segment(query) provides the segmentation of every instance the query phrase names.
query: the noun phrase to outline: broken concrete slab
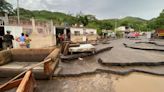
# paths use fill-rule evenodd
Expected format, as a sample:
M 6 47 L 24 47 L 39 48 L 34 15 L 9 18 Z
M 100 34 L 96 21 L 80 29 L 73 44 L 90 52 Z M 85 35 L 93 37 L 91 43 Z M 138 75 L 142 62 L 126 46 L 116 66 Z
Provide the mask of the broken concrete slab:
M 156 66 L 123 66 L 125 67 L 119 66 L 111 66 L 107 67 L 99 65 L 94 64 L 96 63 L 93 64 L 93 61 L 91 65 L 91 63 L 85 64 L 86 63 L 81 64 L 81 67 L 77 66 L 78 67 L 73 67 L 73 65 L 75 66 L 76 64 L 70 64 L 69 63 L 70 67 L 63 67 L 63 70 L 58 74 L 53 75 L 56 77 L 78 77 L 88 75 L 103 73 L 115 74 L 122 75 L 127 75 L 134 72 L 146 73 L 148 74 L 157 75 L 164 76 L 164 65 Z M 85 62 L 84 60 L 83 62 Z
M 60 59 L 61 57 L 62 61 L 71 60 L 78 59 L 79 57 L 83 58 L 81 57 L 85 57 L 98 54 L 105 51 L 111 50 L 113 47 L 111 46 L 106 46 L 108 45 L 101 47 L 99 46 L 98 48 L 98 45 L 94 53 L 79 53 L 65 56 L 63 55 L 61 55 Z
M 123 62 L 114 62 L 106 63 L 100 58 L 99 57 L 98 62 L 101 64 L 107 66 L 155 66 L 164 65 L 164 61 L 159 62 L 161 61 L 157 62 L 148 62 L 150 61 L 141 62 L 137 61 L 139 62 L 129 62 L 131 61 Z
M 105 72 L 121 74 L 127 74 L 130 72 L 137 72 L 135 71 L 141 72 L 145 72 L 157 74 L 164 74 L 162 71 L 158 72 L 158 67 L 163 66 L 164 66 L 163 62 L 164 58 L 164 56 L 163 58 L 164 53 L 160 52 L 137 50 L 124 47 L 125 46 L 121 43 L 127 42 L 127 40 L 121 39 L 112 41 L 110 45 L 106 45 L 109 46 L 111 45 L 115 47 L 112 50 L 103 52 L 100 54 L 98 54 L 91 56 L 83 58 L 83 60 L 68 60 L 69 63 L 61 62 L 60 61 L 59 66 L 63 68 L 61 72 L 57 75 L 53 75 L 56 76 L 76 76 L 88 74 L 92 74 L 98 72 Z M 102 59 L 101 63 L 97 61 L 100 57 Z M 115 65 L 111 66 L 112 63 L 117 64 L 119 65 Z M 143 66 L 138 66 L 141 64 Z M 143 68 L 143 67 L 147 67 L 149 68 Z M 150 68 L 148 67 L 153 67 L 152 68 L 148 69 Z M 130 66 L 131 64 L 134 66 Z M 129 63 L 130 65 L 128 65 Z M 105 64 L 102 64 L 103 63 Z M 140 64 L 137 64 L 138 63 Z M 114 67 L 116 68 L 113 68 Z M 129 68 L 126 68 L 127 67 Z M 151 72 L 152 71 L 154 72 Z
M 164 46 L 164 43 L 157 41 L 140 41 L 138 42 L 134 42 L 137 43 L 142 43 L 153 44 L 157 46 Z
M 156 51 L 164 51 L 164 46 L 155 45 L 153 42 L 153 44 L 148 42 L 135 42 L 137 43 L 129 44 L 123 43 L 125 47 L 135 49 L 144 50 L 148 50 L 151 51 L 149 50 Z
M 104 65 L 117 65 L 115 66 L 119 65 L 126 66 L 135 64 L 133 65 L 139 65 L 143 63 L 147 65 L 152 65 L 152 64 L 154 65 L 163 64 L 164 58 L 164 52 L 151 51 L 139 50 L 128 48 L 126 48 L 123 44 L 123 43 L 128 42 L 130 43 L 130 41 L 126 39 L 119 39 L 121 40 L 116 40 L 111 43 L 112 47 L 113 45 L 114 47 L 112 50 L 97 56 L 98 58 L 97 60 L 101 58 L 100 63 Z

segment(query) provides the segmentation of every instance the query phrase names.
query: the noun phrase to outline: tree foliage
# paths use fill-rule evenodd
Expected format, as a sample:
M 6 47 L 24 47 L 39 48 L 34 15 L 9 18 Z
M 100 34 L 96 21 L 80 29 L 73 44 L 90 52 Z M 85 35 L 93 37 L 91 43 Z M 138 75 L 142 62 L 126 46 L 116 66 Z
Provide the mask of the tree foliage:
M 80 15 L 76 16 L 77 19 L 79 24 L 83 24 L 84 26 L 88 25 L 89 21 L 88 17 L 85 15 Z
M 164 29 L 164 9 L 160 14 L 159 18 L 158 16 L 155 22 L 155 28 L 158 29 Z
M 111 23 L 109 22 L 101 22 L 100 25 L 100 29 L 111 30 L 113 27 Z
M 12 5 L 5 0 L 0 0 L 0 12 L 3 13 L 12 13 L 13 8 Z
M 93 15 L 85 15 L 81 13 L 76 16 L 71 16 L 73 15 L 57 12 L 52 12 L 44 10 L 39 11 L 37 10 L 33 11 L 20 8 L 20 17 L 23 18 L 29 18 L 27 19 L 34 17 L 35 19 L 44 20 L 53 20 L 54 23 L 60 25 L 64 24 L 65 25 L 71 25 L 69 26 L 76 24 L 82 24 L 86 27 L 90 28 L 94 28 L 100 31 L 98 32 L 101 33 L 100 29 L 101 30 L 104 29 L 109 30 L 113 30 L 116 28 L 114 27 L 125 26 L 130 27 L 134 29 L 136 31 L 149 31 L 159 29 L 164 29 L 164 10 L 160 13 L 159 17 L 149 20 L 145 20 L 140 18 L 134 17 L 126 17 L 122 19 L 115 19 L 99 20 Z M 11 12 L 12 10 L 12 5 L 7 2 L 4 0 L 0 0 L 0 12 Z M 15 13 L 11 14 L 16 17 L 16 10 L 14 10 Z

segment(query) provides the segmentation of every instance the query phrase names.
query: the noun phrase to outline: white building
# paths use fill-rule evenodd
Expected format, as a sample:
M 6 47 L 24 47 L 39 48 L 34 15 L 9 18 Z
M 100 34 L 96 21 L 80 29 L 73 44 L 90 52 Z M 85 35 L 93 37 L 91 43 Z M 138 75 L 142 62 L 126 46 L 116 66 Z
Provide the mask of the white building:
M 85 42 L 86 40 L 91 41 L 97 40 L 97 30 L 96 29 L 86 28 L 70 28 L 71 32 L 71 41 L 74 42 Z
M 64 34 L 65 39 L 73 42 L 84 42 L 88 40 L 89 41 L 93 41 L 97 40 L 97 30 L 95 29 L 88 28 L 74 27 L 69 27 L 71 28 L 65 27 L 54 27 L 55 42 L 57 45 L 57 40 L 59 33 L 60 35 Z
M 115 30 L 123 32 L 134 32 L 134 29 L 130 28 L 131 27 L 127 28 L 125 26 L 121 26 L 115 29 Z
M 8 16 L 5 12 L 4 16 L 0 16 L 0 26 L 8 25 Z

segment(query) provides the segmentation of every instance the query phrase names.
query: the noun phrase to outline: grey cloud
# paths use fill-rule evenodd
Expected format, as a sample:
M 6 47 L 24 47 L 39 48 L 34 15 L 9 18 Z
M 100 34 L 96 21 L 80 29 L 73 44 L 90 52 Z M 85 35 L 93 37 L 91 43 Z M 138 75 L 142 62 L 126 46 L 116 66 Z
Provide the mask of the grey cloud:
M 143 18 L 148 19 L 158 16 L 160 12 L 164 9 L 163 2 L 163 0 L 26 0 L 26 3 L 24 0 L 20 0 L 20 6 L 27 9 L 34 10 L 38 9 L 41 10 L 46 10 L 62 12 L 67 13 L 71 13 L 75 14 L 80 12 L 81 11 L 86 14 L 92 14 L 101 19 L 108 18 L 118 18 L 128 16 L 134 16 Z M 10 2 L 15 6 L 16 6 L 16 0 L 7 0 Z

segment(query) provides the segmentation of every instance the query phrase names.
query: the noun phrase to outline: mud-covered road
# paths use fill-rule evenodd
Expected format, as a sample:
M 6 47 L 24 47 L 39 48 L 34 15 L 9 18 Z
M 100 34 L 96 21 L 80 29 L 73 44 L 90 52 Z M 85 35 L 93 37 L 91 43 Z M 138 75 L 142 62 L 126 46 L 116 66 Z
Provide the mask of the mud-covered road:
M 37 87 L 36 92 L 164 92 L 164 86 L 163 88 L 164 82 L 164 52 L 162 51 L 152 51 L 134 49 L 125 47 L 122 43 L 132 44 L 132 43 L 140 41 L 140 40 L 118 39 L 119 40 L 114 40 L 110 41 L 110 44 L 104 44 L 104 46 L 108 45 L 114 47 L 110 50 L 108 50 L 98 54 L 80 59 L 72 60 L 70 60 L 66 62 L 59 62 L 58 68 L 61 68 L 61 70 L 58 74 L 54 73 L 54 76 L 52 80 L 37 80 Z M 153 48 L 157 48 L 156 47 L 155 45 L 147 45 L 141 44 L 142 47 L 149 47 L 153 46 Z M 159 40 L 161 41 L 157 41 L 158 43 L 163 44 L 163 40 Z M 163 49 L 164 45 L 163 47 L 159 47 Z M 134 65 L 130 63 L 135 63 Z M 0 81 L 0 82 L 4 82 L 5 81 Z M 151 65 L 148 64 L 151 63 Z M 100 46 L 103 44 L 99 45 Z
M 53 80 L 45 81 L 37 81 L 38 83 L 38 88 L 37 92 L 133 92 L 131 91 L 138 92 L 163 92 L 164 90 L 160 85 L 164 85 L 164 76 L 163 78 L 164 72 L 164 66 L 163 64 L 151 66 L 144 65 L 140 66 L 139 65 L 127 66 L 123 64 L 123 66 L 108 65 L 108 64 L 113 63 L 134 63 L 138 62 L 142 63 L 144 62 L 149 63 L 154 63 L 163 62 L 164 60 L 164 52 L 154 51 L 137 50 L 135 49 L 127 48 L 122 44 L 125 43 L 133 43 L 137 41 L 136 40 L 118 39 L 120 40 L 115 40 L 111 41 L 111 44 L 107 44 L 114 47 L 113 49 L 96 55 L 83 58 L 83 60 L 71 60 L 67 62 L 60 62 L 58 67 L 62 68 L 61 72 L 58 73 L 60 74 L 54 74 L 54 78 Z M 100 57 L 102 61 L 102 62 L 107 64 L 102 64 L 98 61 Z M 143 72 L 141 73 L 135 73 L 137 72 Z

